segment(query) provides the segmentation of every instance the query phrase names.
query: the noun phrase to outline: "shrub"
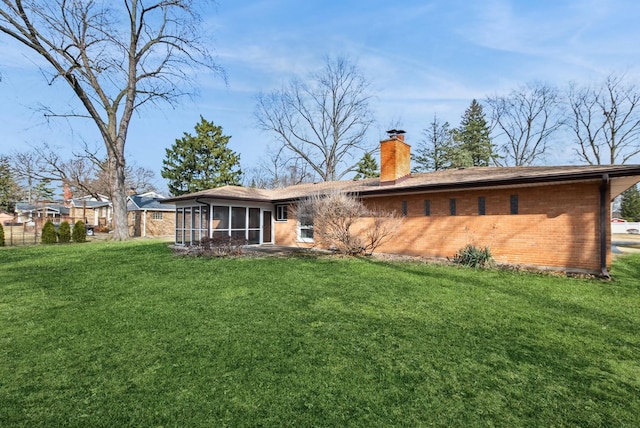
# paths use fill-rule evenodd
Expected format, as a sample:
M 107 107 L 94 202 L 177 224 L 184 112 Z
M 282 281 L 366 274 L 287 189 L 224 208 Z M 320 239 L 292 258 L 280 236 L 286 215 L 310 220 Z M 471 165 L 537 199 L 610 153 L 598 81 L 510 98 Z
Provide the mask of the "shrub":
M 0 224 L 0 246 L 4 246 L 5 243 L 4 238 L 4 230 L 2 224 Z
M 53 244 L 57 243 L 57 235 L 54 224 L 48 219 L 43 226 L 42 231 L 41 242 L 44 244 Z
M 313 223 L 314 242 L 332 249 L 339 253 L 351 255 L 371 254 L 378 247 L 393 236 L 402 223 L 402 217 L 394 213 L 372 210 L 367 208 L 356 196 L 337 190 L 326 194 L 317 194 L 299 201 L 297 207 L 293 210 L 298 219 L 307 219 Z M 361 228 L 364 223 L 368 227 Z
M 87 241 L 86 240 L 86 230 L 84 222 L 79 220 L 74 225 L 72 233 L 72 238 L 73 242 L 79 243 Z
M 464 248 L 460 249 L 454 256 L 452 260 L 455 263 L 475 268 L 488 267 L 492 266 L 494 263 L 489 247 L 479 248 L 471 244 L 467 244 Z
M 61 243 L 69 243 L 71 239 L 71 229 L 69 224 L 67 221 L 63 221 L 60 225 L 58 229 L 58 242 Z

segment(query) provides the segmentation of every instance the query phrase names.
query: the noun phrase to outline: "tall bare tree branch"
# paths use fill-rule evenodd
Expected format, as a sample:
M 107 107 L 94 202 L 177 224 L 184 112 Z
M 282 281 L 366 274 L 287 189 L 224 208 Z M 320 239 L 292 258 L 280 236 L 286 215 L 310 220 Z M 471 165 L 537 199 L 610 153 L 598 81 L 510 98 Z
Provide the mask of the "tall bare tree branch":
M 625 164 L 632 158 L 640 153 L 640 91 L 635 83 L 626 83 L 623 75 L 610 75 L 602 85 L 581 87 L 574 84 L 570 85 L 568 93 L 568 100 L 571 116 L 569 124 L 575 138 L 577 156 L 583 161 L 590 164 Z
M 90 0 L 3 0 L 0 4 L 0 32 L 18 41 L 44 59 L 48 65 L 51 85 L 60 79 L 67 83 L 96 126 L 103 140 L 107 157 L 105 168 L 108 174 L 114 211 L 114 239 L 121 240 L 128 239 L 125 172 L 125 145 L 130 122 L 134 111 L 144 104 L 164 101 L 173 104 L 178 98 L 191 92 L 189 85 L 192 70 L 204 67 L 224 77 L 223 71 L 213 59 L 201 40 L 199 26 L 201 21 L 190 0 L 124 0 L 109 2 Z
M 338 180 L 354 169 L 364 153 L 375 151 L 365 141 L 365 136 L 373 120 L 368 104 L 371 98 L 368 84 L 355 65 L 343 58 L 332 59 L 327 57 L 323 70 L 311 75 L 307 83 L 297 78 L 293 79 L 279 91 L 259 95 L 255 113 L 259 126 L 264 130 L 273 132 L 283 147 L 305 161 L 324 181 Z

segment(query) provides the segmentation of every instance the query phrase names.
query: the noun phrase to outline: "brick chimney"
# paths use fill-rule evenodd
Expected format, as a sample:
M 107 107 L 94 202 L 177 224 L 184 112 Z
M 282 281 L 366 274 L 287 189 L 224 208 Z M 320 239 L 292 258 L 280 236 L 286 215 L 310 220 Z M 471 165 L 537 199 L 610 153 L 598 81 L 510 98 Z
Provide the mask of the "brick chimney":
M 380 185 L 392 185 L 410 176 L 410 146 L 404 142 L 404 131 L 394 129 L 386 132 L 390 135 L 388 139 L 381 141 L 380 146 L 380 165 L 381 169 L 380 180 Z

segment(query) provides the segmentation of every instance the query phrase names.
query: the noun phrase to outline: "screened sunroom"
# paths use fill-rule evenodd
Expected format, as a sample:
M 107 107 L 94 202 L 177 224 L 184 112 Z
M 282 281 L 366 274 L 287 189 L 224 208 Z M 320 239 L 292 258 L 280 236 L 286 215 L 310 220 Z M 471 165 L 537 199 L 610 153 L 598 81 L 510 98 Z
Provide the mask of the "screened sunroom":
M 272 206 L 268 204 L 249 205 L 235 201 L 230 203 L 221 201 L 210 201 L 212 202 L 193 205 L 176 205 L 176 232 L 175 243 L 179 245 L 190 245 L 197 242 L 206 237 L 214 238 L 227 236 L 231 238 L 243 239 L 250 245 L 256 245 L 273 242 L 272 211 Z

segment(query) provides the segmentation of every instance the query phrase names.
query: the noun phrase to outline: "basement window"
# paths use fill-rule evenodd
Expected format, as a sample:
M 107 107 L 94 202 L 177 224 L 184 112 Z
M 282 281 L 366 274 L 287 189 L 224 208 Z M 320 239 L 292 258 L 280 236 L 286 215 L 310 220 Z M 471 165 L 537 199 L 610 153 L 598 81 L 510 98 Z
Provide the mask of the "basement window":
M 431 207 L 430 200 L 425 200 L 424 203 L 424 215 L 426 216 L 430 216 L 431 214 Z
M 511 195 L 510 198 L 510 214 L 515 215 L 517 215 L 519 212 L 518 199 L 518 195 Z
M 478 200 L 478 214 L 481 215 L 485 215 L 486 213 L 486 202 L 485 197 L 479 197 Z
M 276 221 L 287 221 L 288 218 L 287 205 L 276 205 Z
M 456 200 L 455 198 L 451 198 L 450 201 L 450 214 L 451 216 L 455 216 L 456 214 Z

